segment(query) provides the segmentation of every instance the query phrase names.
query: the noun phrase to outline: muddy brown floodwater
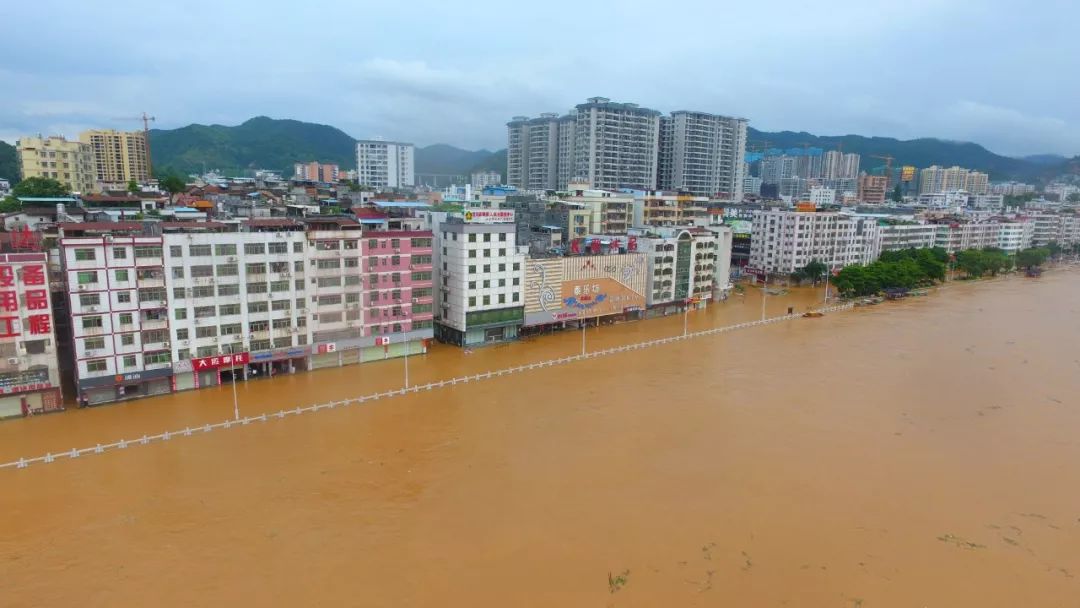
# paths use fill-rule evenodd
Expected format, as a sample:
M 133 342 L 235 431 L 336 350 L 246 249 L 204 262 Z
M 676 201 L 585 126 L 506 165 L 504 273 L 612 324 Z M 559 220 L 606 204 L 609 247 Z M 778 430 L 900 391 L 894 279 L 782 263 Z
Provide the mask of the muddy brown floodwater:
M 1057 271 L 1037 280 L 1013 278 L 953 286 L 910 301 L 743 330 L 423 393 L 0 473 L 0 606 L 28 606 L 764 606 L 837 607 L 1078 606 L 1080 594 L 1080 272 Z M 0 461 L 227 419 L 232 413 L 231 391 L 225 387 L 0 424 Z M 391 389 L 403 381 L 401 359 L 250 383 L 239 390 L 242 415 Z M 421 382 L 577 353 L 581 334 L 568 332 L 522 344 L 478 350 L 468 356 L 445 346 L 410 361 L 411 380 Z M 683 319 L 679 317 L 588 330 L 589 349 L 680 333 Z M 761 302 L 755 292 L 689 316 L 690 331 L 758 318 Z M 803 292 L 769 301 L 771 315 L 812 305 L 817 294 Z

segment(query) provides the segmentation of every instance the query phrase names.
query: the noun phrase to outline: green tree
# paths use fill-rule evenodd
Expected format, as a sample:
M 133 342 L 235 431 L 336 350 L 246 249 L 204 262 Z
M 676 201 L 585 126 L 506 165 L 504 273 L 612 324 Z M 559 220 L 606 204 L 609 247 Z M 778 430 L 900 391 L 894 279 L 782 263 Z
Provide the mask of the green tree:
M 891 200 L 898 203 L 903 200 L 903 196 L 901 187 L 898 183 L 894 188 L 891 195 Z
M 1050 258 L 1055 258 L 1063 252 L 1063 248 L 1060 244 L 1055 241 L 1050 241 L 1046 246 Z
M 1045 248 L 1029 248 L 1017 252 L 1016 257 L 1016 265 L 1026 269 L 1040 266 L 1050 255 L 1049 249 Z
M 136 180 L 133 178 L 128 181 L 127 187 L 127 191 L 132 194 L 137 193 L 141 190 Z
M 162 189 L 169 193 L 170 197 L 170 205 L 173 201 L 176 194 L 184 192 L 186 188 L 185 180 L 175 174 L 171 173 L 160 179 L 160 184 Z
M 55 179 L 36 177 L 33 177 L 23 180 L 13 187 L 12 194 L 17 197 L 62 197 L 67 196 L 71 193 L 65 186 Z
M 18 199 L 13 196 L 7 196 L 0 200 L 0 213 L 9 213 L 19 211 L 21 210 L 22 206 Z
M 1070 202 L 1075 203 L 1080 202 L 1080 193 L 1072 193 L 1067 197 L 1067 201 Z

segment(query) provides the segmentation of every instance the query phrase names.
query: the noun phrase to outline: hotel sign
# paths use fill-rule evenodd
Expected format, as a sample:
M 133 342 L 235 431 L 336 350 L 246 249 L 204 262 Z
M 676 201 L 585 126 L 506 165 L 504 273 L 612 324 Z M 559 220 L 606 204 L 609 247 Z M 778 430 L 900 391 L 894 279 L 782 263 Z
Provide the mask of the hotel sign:
M 210 370 L 237 365 L 247 364 L 250 359 L 248 352 L 233 354 L 199 358 L 192 359 L 192 366 L 195 371 L 203 371 Z
M 481 224 L 490 224 L 513 223 L 515 219 L 515 210 L 487 209 L 471 209 L 464 212 L 464 219 L 466 223 Z
M 48 370 L 36 370 L 4 373 L 0 373 L 0 394 L 9 394 L 51 388 L 49 379 Z

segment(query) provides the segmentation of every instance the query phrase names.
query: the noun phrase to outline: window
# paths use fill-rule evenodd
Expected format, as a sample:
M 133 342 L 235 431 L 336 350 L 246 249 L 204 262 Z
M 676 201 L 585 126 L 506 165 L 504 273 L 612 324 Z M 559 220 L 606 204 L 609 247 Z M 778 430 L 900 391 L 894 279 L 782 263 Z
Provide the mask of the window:
M 468 273 L 471 274 L 475 274 L 476 272 L 476 267 L 475 265 L 472 265 L 468 266 Z
M 512 280 L 512 284 L 513 286 L 517 286 L 520 284 L 520 280 L 519 277 L 514 277 Z
M 253 283 L 249 282 L 246 286 L 246 292 L 249 294 L 263 293 L 267 293 L 267 284 L 264 282 L 257 282 Z
M 201 265 L 197 266 L 192 266 L 190 270 L 191 270 L 191 277 L 196 278 L 204 278 L 213 277 L 213 266 L 209 265 Z
M 490 280 L 488 279 L 484 279 L 482 283 L 484 288 L 490 288 Z
M 103 322 L 102 317 L 98 316 L 92 316 L 88 317 L 82 317 L 82 329 L 98 329 L 103 327 Z
M 474 296 L 470 296 L 468 300 L 469 302 L 469 306 L 471 307 L 476 306 L 476 297 Z
M 414 272 L 410 274 L 413 281 L 428 281 L 432 280 L 432 272 Z
M 79 302 L 81 306 L 98 306 L 100 303 L 100 295 L 95 293 L 96 294 L 79 294 Z
M 129 333 L 125 334 L 121 334 L 121 346 L 133 346 L 135 341 L 134 340 L 134 334 Z
M 194 308 L 194 316 L 196 319 L 203 318 L 207 318 L 215 316 L 216 312 L 216 308 L 213 306 L 202 306 Z
M 490 305 L 490 296 L 488 295 L 484 295 L 483 298 L 483 303 L 486 307 L 486 305 Z
M 287 299 L 283 300 L 276 300 L 272 301 L 271 306 L 272 310 L 277 311 L 288 310 L 290 307 L 291 301 Z
M 360 293 L 349 293 L 345 294 L 345 303 L 359 303 L 360 299 Z
M 272 329 L 288 329 L 291 325 L 291 319 L 287 318 L 282 319 L 276 319 L 272 321 Z
M 93 360 L 87 361 L 87 372 L 102 372 L 107 371 L 107 359 L 97 359 Z
M 340 305 L 342 300 L 340 294 L 335 294 L 333 295 L 324 295 L 318 297 L 318 304 L 321 306 L 327 306 Z
M 198 286 L 193 288 L 192 289 L 192 296 L 195 298 L 210 298 L 214 297 L 214 286 Z
M 134 249 L 134 256 L 136 259 L 143 258 L 149 258 L 162 257 L 162 248 L 159 246 L 136 246 Z
M 432 311 L 432 304 L 413 304 L 412 307 L 412 313 L 427 313 Z
M 512 301 L 514 302 L 518 302 L 519 300 L 519 294 L 518 292 L 514 292 L 512 295 Z
M 368 247 L 369 249 L 373 249 L 377 248 L 377 240 L 375 239 L 369 239 L 368 243 Z
M 483 273 L 490 273 L 491 271 L 491 266 L 488 264 L 487 264 L 483 266 Z
M 237 323 L 233 324 L 228 324 L 220 326 L 220 334 L 224 336 L 225 335 L 233 335 L 240 334 L 242 330 L 241 325 L 242 324 Z
M 131 303 L 131 292 L 126 291 L 122 291 L 117 293 L 117 303 Z
M 290 287 L 290 281 L 286 280 L 281 281 L 274 281 L 270 283 L 270 292 L 278 292 L 289 291 Z
M 520 269 L 520 263 L 513 263 L 513 267 L 512 267 L 514 271 L 519 271 Z
M 191 359 L 190 349 L 179 349 L 177 355 L 178 353 L 178 360 L 182 361 Z
M 185 340 L 189 338 L 189 330 L 185 328 L 180 328 L 176 330 L 176 340 Z
M 241 311 L 239 304 L 220 305 L 218 311 L 219 316 L 239 315 Z
M 341 265 L 340 263 L 340 259 L 321 259 L 317 261 L 317 268 L 321 270 L 324 269 L 339 269 Z
M 299 260 L 293 262 L 293 268 L 294 272 L 303 272 L 304 270 L 303 261 Z
M 484 236 L 483 241 L 486 242 L 490 242 L 491 240 L 491 233 L 485 233 Z
M 499 256 L 505 256 L 506 254 L 506 249 L 504 248 L 500 248 L 499 251 Z
M 221 285 L 217 286 L 218 296 L 234 296 L 239 295 L 239 284 L 230 284 L 228 285 Z
M 468 252 L 468 257 L 471 258 L 476 258 L 477 256 L 477 251 L 472 249 L 471 248 Z
M 202 326 L 196 328 L 196 337 L 201 338 L 216 337 L 218 329 L 216 326 Z
M 492 251 L 493 250 L 489 249 L 485 248 L 483 251 L 484 257 L 491 257 Z
M 393 238 L 395 239 L 391 239 L 391 247 L 396 250 L 396 249 L 400 248 L 400 239 L 399 239 Z
M 103 337 L 96 338 L 91 338 L 84 340 L 84 348 L 87 350 L 93 350 L 104 349 L 105 345 L 105 341 Z
M 196 352 L 197 357 L 203 357 L 212 356 L 217 354 L 218 350 L 216 346 L 204 346 L 198 348 Z
M 469 281 L 468 283 L 468 287 L 471 291 L 472 290 L 476 289 L 476 281 Z
M 431 297 L 432 293 L 432 289 L 428 287 L 425 288 L 413 289 L 412 293 L 413 297 L 421 298 L 426 297 Z
M 354 239 L 350 240 L 346 240 L 342 243 L 344 243 L 344 249 L 349 250 L 354 250 L 358 249 L 358 240 Z
M 118 316 L 119 325 L 123 326 L 132 325 L 133 323 L 133 315 L 130 313 L 123 313 Z
M 113 247 L 113 255 L 114 259 L 126 259 L 126 248 L 122 247 Z
M 265 253 L 265 243 L 244 243 L 244 253 L 248 255 L 259 255 Z
M 420 255 L 418 256 L 412 256 L 411 260 L 413 264 L 432 264 L 432 256 L 428 255 Z
M 268 311 L 268 303 L 264 301 L 257 302 L 249 302 L 248 306 L 248 310 L 250 314 L 260 313 L 264 313 Z
M 167 351 L 162 351 L 144 355 L 144 365 L 148 365 L 162 363 L 167 363 L 171 362 L 171 354 Z
M 501 287 L 505 287 L 506 283 L 506 280 L 504 279 L 499 279 L 498 282 L 498 286 Z
M 360 285 L 361 281 L 361 277 L 357 275 L 348 275 L 344 277 L 344 285 L 351 286 Z
M 182 247 L 180 246 L 174 245 L 170 247 L 170 257 L 182 257 Z
M 499 236 L 499 240 L 500 242 L 504 242 L 507 240 L 506 237 L 506 233 L 500 233 Z
M 95 249 L 90 248 L 77 248 L 74 252 L 76 261 L 92 261 L 96 259 Z
M 237 252 L 237 248 L 235 244 L 215 244 L 214 249 L 215 255 L 222 256 L 234 256 Z
M 341 286 L 341 277 L 321 277 L 317 279 L 317 284 L 319 288 L 325 287 Z
M 114 275 L 116 282 L 128 282 L 129 278 L 128 270 L 115 270 Z
M 504 272 L 506 269 L 506 264 L 504 263 L 500 263 L 498 266 L 498 271 L 500 272 Z
M 468 242 L 472 243 L 476 242 L 476 234 L 474 233 L 470 233 L 469 235 Z
M 432 245 L 432 238 L 411 238 L 411 246 L 414 248 L 430 248 Z
M 500 293 L 499 295 L 498 293 L 498 303 L 502 304 L 505 303 L 505 294 Z
M 218 277 L 225 276 L 238 276 L 238 265 L 233 263 L 227 264 L 218 265 L 216 269 L 216 273 Z
M 303 291 L 304 289 L 304 283 L 303 279 L 295 279 L 294 282 L 294 286 L 295 290 L 299 291 Z
M 77 273 L 77 281 L 79 285 L 85 285 L 94 284 L 98 282 L 98 273 L 95 271 L 81 271 Z
M 301 242 L 294 242 L 293 245 L 293 252 L 296 253 L 302 253 L 303 251 L 303 243 Z
M 172 267 L 172 277 L 175 279 L 183 279 L 185 275 L 183 267 Z
M 340 250 L 340 241 L 336 240 L 321 240 L 317 241 L 315 247 L 317 251 L 335 251 Z
M 276 262 L 270 262 L 270 271 L 276 273 L 283 273 L 288 272 L 289 268 L 289 263 L 285 261 L 280 261 Z
M 400 283 L 401 277 L 400 273 L 394 272 L 391 276 L 392 282 L 396 283 Z
M 288 253 L 287 243 L 272 242 L 267 245 L 269 254 L 283 254 Z
M 412 327 L 415 331 L 416 329 L 431 328 L 433 325 L 432 320 L 424 320 L 420 321 L 413 321 Z
M 169 336 L 167 330 L 158 330 L 146 331 L 142 333 L 142 341 L 144 346 L 148 344 L 162 343 L 167 341 Z

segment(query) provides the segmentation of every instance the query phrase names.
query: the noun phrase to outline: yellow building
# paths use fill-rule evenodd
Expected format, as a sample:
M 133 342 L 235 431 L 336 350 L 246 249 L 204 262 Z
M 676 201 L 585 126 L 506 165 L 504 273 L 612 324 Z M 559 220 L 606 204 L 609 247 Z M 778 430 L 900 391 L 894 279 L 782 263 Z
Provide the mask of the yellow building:
M 55 179 L 73 192 L 82 193 L 96 192 L 95 179 L 94 156 L 90 145 L 80 142 L 67 140 L 61 136 L 44 137 L 21 137 L 17 143 L 17 152 L 22 179 L 34 177 Z
M 97 181 L 105 184 L 116 185 L 126 184 L 132 179 L 140 183 L 148 182 L 151 176 L 151 169 L 149 143 L 145 132 L 141 131 L 124 132 L 113 130 L 91 130 L 80 133 L 80 141 L 91 146 L 95 161 Z
M 694 225 L 698 222 L 704 222 L 708 217 L 708 197 L 698 196 L 682 193 L 658 191 L 646 192 L 644 199 L 643 224 L 649 226 L 665 226 L 669 227 Z

